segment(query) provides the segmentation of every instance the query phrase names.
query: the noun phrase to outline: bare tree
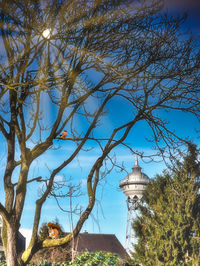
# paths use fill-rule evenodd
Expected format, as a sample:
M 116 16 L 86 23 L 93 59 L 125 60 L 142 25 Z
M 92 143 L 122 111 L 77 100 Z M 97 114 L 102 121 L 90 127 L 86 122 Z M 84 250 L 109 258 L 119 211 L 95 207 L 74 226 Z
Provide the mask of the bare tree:
M 0 82 L 0 121 L 1 139 L 7 146 L 7 162 L 2 177 L 4 183 L 5 201 L 1 197 L 0 210 L 4 223 L 2 237 L 8 266 L 26 264 L 39 248 L 58 246 L 68 242 L 79 233 L 83 224 L 90 214 L 95 204 L 95 195 L 105 161 L 116 147 L 120 145 L 128 146 L 125 142 L 135 125 L 142 120 L 152 129 L 153 141 L 158 149 L 158 153 L 162 154 L 175 148 L 184 141 L 171 130 L 162 116 L 162 110 L 188 112 L 199 118 L 200 105 L 199 92 L 199 70 L 200 62 L 198 42 L 191 37 L 181 34 L 181 26 L 186 18 L 182 17 L 171 17 L 162 13 L 163 3 L 158 0 L 143 1 L 131 0 L 98 0 L 86 1 L 76 0 L 61 0 L 35 1 L 12 0 L 0 2 L 1 33 Z M 97 144 L 102 152 L 91 166 L 87 179 L 87 190 L 88 204 L 83 211 L 72 233 L 60 239 L 39 241 L 38 232 L 42 206 L 53 189 L 55 177 L 59 172 L 66 168 L 91 141 Z M 65 128 L 69 132 L 66 141 L 76 143 L 74 150 L 70 153 L 63 154 L 63 161 L 55 168 L 48 166 L 50 171 L 45 189 L 36 202 L 32 236 L 29 246 L 21 258 L 17 258 L 16 242 L 28 186 L 44 178 L 43 176 L 30 178 L 30 167 L 37 158 L 41 158 L 50 149 L 54 147 L 54 140 Z M 105 115 L 110 115 L 113 108 L 128 109 L 128 114 L 122 122 L 112 113 L 112 131 L 104 129 L 99 139 L 98 131 Z M 52 118 L 48 119 L 49 110 L 44 104 L 43 99 L 53 112 Z M 20 169 L 17 182 L 13 178 L 15 169 Z M 81 130 L 76 130 L 77 119 L 84 125 Z

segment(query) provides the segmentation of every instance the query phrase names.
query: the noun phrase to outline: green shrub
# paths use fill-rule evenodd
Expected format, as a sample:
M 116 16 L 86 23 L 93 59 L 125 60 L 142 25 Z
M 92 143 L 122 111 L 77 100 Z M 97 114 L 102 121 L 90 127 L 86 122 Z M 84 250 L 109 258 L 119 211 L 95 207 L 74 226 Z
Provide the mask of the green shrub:
M 91 266 L 117 265 L 120 259 L 118 255 L 107 252 L 100 251 L 98 252 L 92 253 L 84 252 L 77 256 L 74 261 L 69 263 L 69 265 L 76 266 L 78 265 Z
M 84 252 L 82 253 L 75 258 L 73 262 L 71 261 L 59 264 L 60 263 L 51 263 L 46 260 L 41 261 L 37 266 L 113 266 L 111 265 L 117 266 L 122 265 L 126 266 L 133 265 L 126 262 L 122 261 L 118 255 L 108 252 L 103 251 L 99 251 L 94 253 Z M 36 266 L 36 264 L 32 263 L 31 263 L 27 266 Z

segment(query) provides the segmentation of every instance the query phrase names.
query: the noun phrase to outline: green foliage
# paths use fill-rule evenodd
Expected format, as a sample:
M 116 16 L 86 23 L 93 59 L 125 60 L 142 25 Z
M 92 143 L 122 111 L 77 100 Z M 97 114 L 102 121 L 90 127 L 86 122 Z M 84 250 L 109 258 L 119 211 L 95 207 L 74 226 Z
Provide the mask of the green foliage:
M 48 238 L 49 238 L 48 227 L 47 223 L 43 223 L 40 228 L 39 230 L 39 234 L 38 234 L 40 242 L 41 241 L 42 241 Z
M 40 265 L 41 266 L 51 266 L 51 263 L 45 260 L 41 262 Z
M 84 252 L 78 256 L 76 257 L 74 261 L 69 263 L 69 265 L 77 266 L 78 265 L 93 266 L 100 265 L 98 266 L 109 265 L 117 265 L 119 261 L 119 256 L 115 254 L 108 252 L 99 251 L 99 252 L 92 253 Z
M 40 264 L 30 263 L 29 262 L 28 266 L 67 266 L 70 264 L 68 263 L 60 263 L 62 264 L 58 263 L 53 263 L 46 261 L 48 260 L 44 260 L 40 262 L 38 263 Z
M 144 204 L 139 207 L 141 214 L 133 225 L 138 242 L 135 246 L 133 255 L 135 263 L 139 263 L 146 266 L 151 265 L 197 265 L 200 260 L 200 214 L 199 201 L 200 197 L 199 193 L 200 183 L 199 185 L 200 165 L 197 159 L 197 151 L 194 145 L 190 145 L 188 155 L 184 158 L 183 163 L 176 162 L 174 167 L 169 171 L 165 171 L 163 175 L 159 175 L 148 185 L 144 195 Z
M 110 253 L 111 252 L 97 251 L 99 252 L 92 253 L 84 252 L 77 256 L 73 262 L 68 262 L 59 264 L 55 263 L 51 263 L 46 260 L 42 261 L 38 264 L 36 264 L 32 263 L 28 265 L 31 266 L 70 266 L 68 265 L 75 266 L 79 265 L 82 266 L 101 266 L 124 265 L 129 265 L 120 263 L 120 259 L 118 255 Z

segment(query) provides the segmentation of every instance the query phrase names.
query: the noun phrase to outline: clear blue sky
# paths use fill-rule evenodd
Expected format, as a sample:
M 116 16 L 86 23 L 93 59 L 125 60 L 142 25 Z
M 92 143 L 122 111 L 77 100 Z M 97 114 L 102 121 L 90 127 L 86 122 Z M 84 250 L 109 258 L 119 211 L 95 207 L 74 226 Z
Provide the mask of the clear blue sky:
M 118 185 L 119 181 L 126 176 L 126 172 L 120 173 L 115 170 L 100 184 L 97 195 L 97 203 L 92 216 L 86 222 L 83 227 L 82 231 L 86 230 L 90 233 L 107 233 L 116 235 L 123 245 L 125 241 L 126 219 L 127 212 L 126 199 Z M 82 182 L 82 189 L 86 192 L 86 185 L 85 181 L 92 162 L 98 152 L 94 145 L 94 150 L 89 153 L 82 152 L 77 159 L 72 163 L 62 172 L 57 176 L 57 180 L 62 180 L 63 176 L 67 178 L 72 177 L 77 183 Z M 199 14 L 200 6 L 200 1 L 178 0 L 168 0 L 168 6 L 171 13 L 181 12 L 185 10 L 189 11 L 189 16 L 188 23 L 197 36 L 200 31 L 200 18 Z M 62 158 L 62 153 L 69 153 L 73 148 L 69 142 L 61 142 L 55 140 L 56 145 L 61 144 L 61 150 L 47 152 L 43 160 L 38 159 L 32 166 L 29 178 L 38 176 L 38 168 L 42 171 L 43 175 L 48 175 L 48 171 L 45 165 L 47 161 L 52 167 L 58 165 Z M 196 143 L 199 144 L 199 140 L 194 130 L 194 126 L 198 127 L 196 120 L 192 119 L 189 115 L 177 113 L 175 116 L 169 113 L 168 117 L 171 121 L 171 128 L 176 127 L 178 133 L 183 136 L 193 136 Z M 68 214 L 59 211 L 55 200 L 50 198 L 44 205 L 42 213 L 41 223 L 51 221 L 56 218 L 58 218 L 65 231 L 70 231 L 70 226 Z M 21 228 L 26 229 L 31 229 L 35 205 L 34 204 L 36 198 L 39 191 L 35 184 L 28 187 L 26 203 L 21 223 Z M 145 154 L 148 154 L 152 152 L 150 144 L 144 141 L 144 139 L 148 132 L 144 124 L 140 123 L 134 130 L 128 140 L 132 147 Z M 123 161 L 127 171 L 131 172 L 135 159 L 132 154 L 122 147 L 120 147 L 115 151 L 117 162 L 122 163 Z M 139 159 L 139 163 L 143 170 L 151 179 L 165 167 L 163 163 L 145 163 Z M 2 162 L 0 170 L 3 168 L 5 162 L 4 159 L 6 154 L 5 147 L 5 143 L 1 143 L 0 158 Z M 113 109 L 119 120 L 123 119 L 129 113 L 127 109 L 127 114 L 121 113 L 121 110 L 115 108 Z M 102 129 L 111 127 L 109 118 L 106 118 Z M 62 200 L 62 207 L 68 209 L 69 203 L 68 199 Z M 84 196 L 78 199 L 79 204 L 83 204 L 86 200 Z M 76 220 L 76 216 L 74 216 L 74 224 Z M 98 219 L 98 223 L 96 223 L 95 219 Z

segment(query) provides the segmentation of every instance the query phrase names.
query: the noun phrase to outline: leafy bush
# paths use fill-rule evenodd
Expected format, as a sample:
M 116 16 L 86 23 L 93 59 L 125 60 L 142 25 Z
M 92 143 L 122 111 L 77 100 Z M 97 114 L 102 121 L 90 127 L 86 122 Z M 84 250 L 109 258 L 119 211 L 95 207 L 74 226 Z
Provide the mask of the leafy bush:
M 29 263 L 28 266 L 69 266 L 69 263 L 62 263 L 60 264 L 48 262 L 47 260 L 44 260 L 42 261 L 38 264 L 33 263 Z
M 99 251 L 94 253 L 84 252 L 82 253 L 75 258 L 73 262 L 72 261 L 68 261 L 64 263 L 53 263 L 49 262 L 46 260 L 41 261 L 39 264 L 30 263 L 29 266 L 75 266 L 112 266 L 112 265 L 116 266 L 123 265 L 125 266 L 134 265 L 129 263 L 127 260 L 126 262 L 122 261 L 118 255 L 108 252 L 103 251 Z
M 93 266 L 113 265 L 117 265 L 120 259 L 118 255 L 108 252 L 98 251 L 100 252 L 92 253 L 84 252 L 77 256 L 74 261 L 69 263 L 69 265 L 78 266 L 76 265 Z

